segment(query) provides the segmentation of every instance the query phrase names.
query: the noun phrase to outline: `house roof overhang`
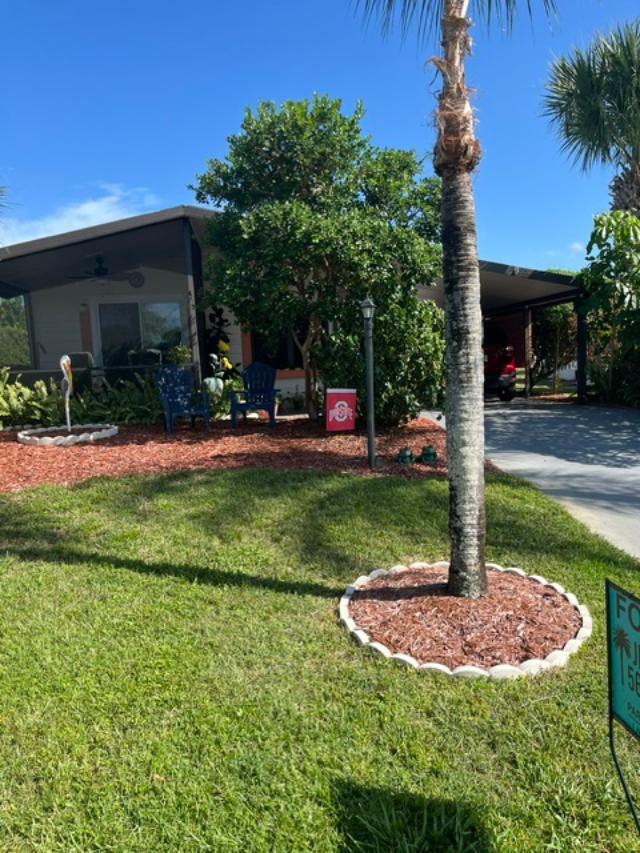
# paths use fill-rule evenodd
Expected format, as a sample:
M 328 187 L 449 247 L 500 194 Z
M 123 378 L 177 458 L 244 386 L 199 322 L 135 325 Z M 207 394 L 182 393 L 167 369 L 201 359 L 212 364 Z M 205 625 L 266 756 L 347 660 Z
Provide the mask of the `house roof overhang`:
M 42 289 L 69 283 L 73 276 L 82 276 L 96 256 L 105 256 L 110 272 L 117 273 L 145 264 L 166 269 L 182 269 L 183 249 L 182 221 L 189 221 L 197 235 L 201 235 L 205 219 L 215 214 L 213 210 L 196 206 L 182 205 L 176 207 L 0 248 L 0 297 L 11 297 Z M 480 260 L 481 296 L 483 314 L 487 317 L 514 312 L 531 306 L 572 301 L 579 295 L 578 285 L 570 275 L 535 270 Z M 444 301 L 443 285 L 439 282 L 433 287 L 425 287 L 421 294 L 441 305 Z
M 185 205 L 0 248 L 0 297 L 10 297 L 69 283 L 80 278 L 91 268 L 96 257 L 103 256 L 111 274 L 115 274 L 138 267 L 143 264 L 164 269 L 183 271 L 184 250 L 182 222 L 190 221 L 196 231 L 200 230 L 202 221 L 212 214 L 211 210 Z
M 481 284 L 481 303 L 483 315 L 486 318 L 508 314 L 536 306 L 556 304 L 574 301 L 580 294 L 579 284 L 572 275 L 536 270 L 481 260 L 479 263 Z M 437 282 L 433 288 L 425 288 L 424 295 L 444 307 L 444 294 L 442 282 Z

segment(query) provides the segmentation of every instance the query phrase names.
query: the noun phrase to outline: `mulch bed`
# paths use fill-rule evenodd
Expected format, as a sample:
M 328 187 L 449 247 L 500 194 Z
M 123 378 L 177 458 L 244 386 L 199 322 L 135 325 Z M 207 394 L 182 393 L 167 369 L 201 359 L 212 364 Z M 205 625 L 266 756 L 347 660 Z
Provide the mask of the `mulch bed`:
M 436 662 L 453 669 L 462 665 L 473 665 L 487 668 L 499 664 L 517 665 L 528 659 L 545 657 L 555 649 L 560 649 L 577 634 L 582 623 L 576 609 L 554 589 L 525 578 L 492 570 L 488 570 L 488 593 L 478 601 L 448 596 L 446 588 L 446 570 L 434 568 L 410 570 L 377 578 L 355 592 L 350 600 L 350 614 L 357 626 L 395 653 L 409 654 L 420 663 Z
M 374 476 L 394 474 L 414 478 L 446 475 L 445 432 L 432 421 L 423 419 L 379 435 L 376 448 L 383 464 L 373 472 L 368 468 L 366 435 L 359 433 L 326 433 L 322 426 L 303 418 L 279 421 L 273 431 L 263 422 L 251 422 L 233 431 L 228 422 L 216 422 L 209 433 L 199 426 L 192 430 L 187 424 L 168 437 L 160 426 L 121 426 L 119 436 L 94 444 L 84 444 L 67 447 L 33 447 L 17 444 L 15 432 L 0 433 L 0 492 L 16 491 L 43 483 L 69 485 L 99 476 L 117 477 L 132 474 L 157 474 L 185 470 L 254 468 L 316 470 Z M 409 446 L 417 456 L 425 445 L 432 445 L 439 456 L 435 466 L 416 465 L 407 468 L 395 462 L 395 457 L 402 447 Z

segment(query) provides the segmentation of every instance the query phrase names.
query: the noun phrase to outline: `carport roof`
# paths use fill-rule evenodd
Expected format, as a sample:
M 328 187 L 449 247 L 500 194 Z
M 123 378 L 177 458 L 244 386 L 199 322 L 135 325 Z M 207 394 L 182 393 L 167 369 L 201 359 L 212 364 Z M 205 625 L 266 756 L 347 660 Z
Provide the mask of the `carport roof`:
M 485 318 L 507 314 L 538 305 L 547 305 L 573 301 L 579 296 L 579 286 L 572 275 L 530 269 L 481 260 L 479 264 L 480 268 L 482 312 Z M 424 288 L 423 297 L 432 299 L 440 306 L 444 306 L 444 294 L 442 284 L 439 280 L 433 288 Z
M 59 270 L 64 265 L 66 272 L 75 271 L 78 264 L 87 266 L 87 254 L 100 254 L 109 244 L 116 245 L 113 239 L 128 232 L 138 232 L 129 253 L 120 238 L 117 242 L 122 264 L 134 263 L 136 253 L 143 250 L 157 254 L 166 254 L 177 249 L 177 235 L 171 223 L 189 218 L 194 224 L 215 213 L 210 209 L 186 205 L 171 208 L 0 248 L 0 297 L 10 297 L 44 287 L 62 284 L 65 278 L 57 279 L 54 270 Z M 578 288 L 572 276 L 535 270 L 480 260 L 482 310 L 486 316 L 506 313 L 537 304 L 547 304 L 570 301 L 578 296 Z M 442 287 L 440 283 L 434 288 L 424 288 L 424 295 L 442 305 L 443 297 Z

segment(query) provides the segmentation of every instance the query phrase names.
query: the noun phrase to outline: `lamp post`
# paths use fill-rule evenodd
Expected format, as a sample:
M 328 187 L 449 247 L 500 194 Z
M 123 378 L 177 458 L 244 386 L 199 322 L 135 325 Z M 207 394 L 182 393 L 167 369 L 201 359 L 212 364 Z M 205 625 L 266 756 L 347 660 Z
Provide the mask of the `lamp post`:
M 368 295 L 360 304 L 364 322 L 366 377 L 367 432 L 368 450 L 368 464 L 372 469 L 376 465 L 375 442 L 374 397 L 373 356 L 373 319 L 375 311 L 375 304 Z

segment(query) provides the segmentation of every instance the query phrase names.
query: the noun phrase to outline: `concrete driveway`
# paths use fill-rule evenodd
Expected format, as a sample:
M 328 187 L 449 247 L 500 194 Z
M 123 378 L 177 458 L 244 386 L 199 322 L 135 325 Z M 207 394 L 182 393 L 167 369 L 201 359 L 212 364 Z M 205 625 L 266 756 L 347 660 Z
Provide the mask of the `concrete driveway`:
M 559 403 L 528 401 L 517 399 L 508 404 L 487 401 L 485 411 L 486 455 L 505 471 L 525 478 L 562 504 L 577 518 L 613 544 L 640 559 L 640 411 Z

